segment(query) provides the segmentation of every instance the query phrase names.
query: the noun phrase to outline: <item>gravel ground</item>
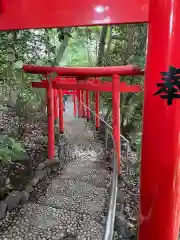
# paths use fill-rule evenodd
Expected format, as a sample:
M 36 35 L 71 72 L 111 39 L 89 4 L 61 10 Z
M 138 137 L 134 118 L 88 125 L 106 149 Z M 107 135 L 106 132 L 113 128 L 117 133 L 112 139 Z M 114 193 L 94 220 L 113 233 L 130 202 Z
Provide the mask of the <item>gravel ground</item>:
M 65 114 L 65 124 L 66 134 L 61 136 L 59 143 L 59 158 L 63 159 L 62 164 L 64 168 L 60 167 L 52 174 L 44 179 L 36 188 L 31 197 L 29 202 L 19 209 L 8 214 L 5 220 L 0 222 L 0 240 L 26 239 L 29 240 L 52 239 L 50 240 L 67 239 L 71 240 L 76 239 L 97 239 L 102 239 L 104 228 L 102 224 L 105 215 L 108 192 L 107 189 L 110 179 L 109 173 L 106 169 L 107 164 L 104 161 L 104 148 L 103 144 L 95 139 L 95 135 L 89 125 L 85 123 L 83 119 L 75 120 L 73 116 L 73 105 L 69 102 Z M 125 171 L 126 167 L 125 153 L 122 149 L 122 172 L 123 180 L 117 189 L 124 193 L 124 207 L 119 216 L 119 204 L 117 201 L 117 207 L 118 217 L 115 226 L 114 239 L 135 239 L 135 235 L 128 232 L 124 233 L 124 229 L 121 228 L 122 222 L 133 232 L 136 232 L 136 228 L 138 213 L 139 182 L 137 158 L 136 154 L 129 150 L 128 161 L 128 172 Z M 24 136 L 25 142 L 31 154 L 35 147 L 34 142 L 40 131 L 38 127 Z M 35 158 L 37 151 L 32 154 L 33 167 L 38 162 Z M 41 156 L 40 149 L 37 153 Z

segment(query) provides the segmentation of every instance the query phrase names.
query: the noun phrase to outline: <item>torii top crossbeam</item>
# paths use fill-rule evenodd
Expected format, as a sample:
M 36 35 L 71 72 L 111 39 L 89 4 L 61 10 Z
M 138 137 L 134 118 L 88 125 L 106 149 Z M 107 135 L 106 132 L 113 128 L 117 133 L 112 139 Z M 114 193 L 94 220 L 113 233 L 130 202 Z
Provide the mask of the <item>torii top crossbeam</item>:
M 59 27 L 86 26 L 102 24 L 142 23 L 149 22 L 148 35 L 148 47 L 146 63 L 146 72 L 144 90 L 143 133 L 142 141 L 140 199 L 139 229 L 138 240 L 174 240 L 178 239 L 179 231 L 180 213 L 179 201 L 180 191 L 180 170 L 179 172 L 180 158 L 179 136 L 180 128 L 179 120 L 180 112 L 180 102 L 179 98 L 173 100 L 173 104 L 169 106 L 166 102 L 162 95 L 154 97 L 158 85 L 164 84 L 162 73 L 166 73 L 172 77 L 169 71 L 170 66 L 174 66 L 175 70 L 179 70 L 180 66 L 180 46 L 179 42 L 180 30 L 180 0 L 125 0 L 70 0 L 66 1 L 58 0 L 47 1 L 39 0 L 18 0 L 14 1 L 10 0 L 0 0 L 0 30 Z M 167 94 L 165 87 L 163 93 Z
M 45 74 L 56 73 L 61 76 L 65 76 L 63 75 L 70 76 L 83 76 L 81 77 L 88 76 L 88 77 L 93 76 L 99 77 L 106 76 L 111 76 L 115 74 L 117 74 L 121 76 L 134 75 L 143 75 L 144 73 L 139 67 L 132 65 L 121 66 L 105 67 L 76 67 L 78 68 L 70 67 L 59 67 L 45 66 L 25 65 L 24 64 L 23 68 L 25 72 L 37 74 Z

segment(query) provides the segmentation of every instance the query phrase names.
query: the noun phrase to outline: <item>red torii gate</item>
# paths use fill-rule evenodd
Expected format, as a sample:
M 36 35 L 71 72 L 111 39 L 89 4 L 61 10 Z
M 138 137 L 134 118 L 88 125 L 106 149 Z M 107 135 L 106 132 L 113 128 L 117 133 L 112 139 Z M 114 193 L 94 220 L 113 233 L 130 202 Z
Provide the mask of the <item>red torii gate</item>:
M 112 121 L 113 133 L 117 152 L 118 166 L 118 170 L 120 174 L 120 110 L 120 92 L 140 92 L 142 88 L 138 85 L 128 85 L 124 82 L 120 82 L 120 76 L 135 75 L 142 75 L 143 71 L 139 68 L 135 66 L 131 65 L 115 67 L 101 67 L 83 68 L 61 67 L 49 67 L 28 65 L 24 65 L 23 68 L 25 72 L 36 74 L 47 74 L 55 73 L 61 76 L 76 76 L 77 82 L 69 81 L 68 80 L 66 84 L 65 81 L 57 80 L 50 79 L 42 82 L 33 82 L 32 85 L 33 87 L 44 88 L 48 89 L 47 93 L 48 95 L 48 145 L 48 157 L 51 161 L 54 157 L 54 128 L 53 105 L 53 89 L 69 90 L 73 90 L 80 91 L 80 90 L 93 91 L 99 94 L 99 92 L 112 92 L 112 115 L 113 123 Z M 112 82 L 107 82 L 105 83 L 98 80 L 94 81 L 88 81 L 88 77 L 101 77 L 103 76 L 112 76 Z M 96 95 L 96 101 L 99 101 L 99 96 Z M 96 106 L 96 110 L 99 114 L 99 107 Z
M 63 94 L 69 94 L 73 95 L 74 107 L 74 115 L 76 118 L 76 95 L 79 102 L 78 107 L 78 117 L 86 117 L 88 122 L 90 118 L 89 103 L 89 92 L 87 89 L 86 94 L 86 104 L 87 108 L 86 109 L 86 114 L 84 104 L 85 104 L 84 99 L 84 91 L 82 90 L 73 91 L 65 90 L 61 90 L 53 89 L 54 103 L 54 119 L 57 119 L 59 116 L 59 125 L 60 133 L 64 133 L 63 116 Z M 56 83 L 60 83 L 62 84 L 66 83 L 75 84 L 78 82 L 75 78 L 59 77 L 55 77 L 52 81 Z M 96 93 L 95 99 L 96 107 L 96 120 L 95 118 L 96 129 L 98 130 L 100 125 L 100 121 L 98 117 L 97 116 L 99 113 L 99 93 Z M 32 87 L 37 88 L 48 88 L 48 80 L 42 80 L 40 85 L 39 82 L 33 83 L 32 81 Z M 84 82 L 86 83 L 97 83 L 98 79 L 89 79 Z M 58 98 L 59 100 L 59 112 L 58 109 Z
M 59 129 L 60 133 L 62 133 L 64 132 L 63 115 L 64 104 L 63 103 L 63 94 L 73 94 L 77 92 L 75 91 L 71 92 L 66 90 L 62 91 L 62 90 L 53 89 L 53 93 L 54 105 L 53 104 L 54 114 L 53 116 L 55 121 L 56 120 L 59 118 Z M 76 102 L 74 98 L 74 116 L 76 116 L 76 105 L 75 107 Z M 48 87 L 43 87 L 46 88 L 47 102 L 47 106 L 48 104 Z M 42 80 L 41 83 L 45 83 L 43 82 L 48 80 Z M 57 79 L 52 80 L 55 81 L 57 81 Z M 34 87 L 33 84 L 32 82 L 32 87 Z
M 0 15 L 0 30 L 11 30 L 37 28 L 44 28 L 82 26 L 90 26 L 100 24 L 148 23 L 148 45 L 145 80 L 144 95 L 143 128 L 141 163 L 140 212 L 139 231 L 138 240 L 177 240 L 179 232 L 180 209 L 179 205 L 180 185 L 180 177 L 179 164 L 180 160 L 179 133 L 180 126 L 179 122 L 180 108 L 180 103 L 179 99 L 173 100 L 173 104 L 170 106 L 160 97 L 154 97 L 154 94 L 157 90 L 157 84 L 163 83 L 162 78 L 162 72 L 169 72 L 169 66 L 173 66 L 178 69 L 180 65 L 180 47 L 179 43 L 180 29 L 179 21 L 180 19 L 180 0 L 129 0 L 125 1 L 113 0 L 93 1 L 75 0 L 61 1 L 59 0 L 47 1 L 26 0 L 22 5 L 22 0 L 16 0 L 15 4 L 12 0 L 1 0 Z M 102 12 L 98 11 L 100 5 Z M 82 15 L 82 8 L 84 14 Z
M 74 106 L 74 116 L 76 116 L 76 96 L 79 102 L 78 107 L 78 117 L 84 117 L 86 115 L 88 121 L 90 117 L 90 113 L 88 108 L 86 109 L 86 113 L 85 115 L 84 100 L 84 91 L 79 90 L 72 92 L 67 90 L 66 94 L 73 94 Z M 53 81 L 58 83 L 60 80 L 62 84 L 65 83 L 77 83 L 77 79 L 76 78 L 72 78 L 66 77 L 62 76 L 64 77 L 55 77 L 53 80 Z M 89 94 L 87 90 L 86 92 L 86 102 L 89 107 Z M 90 82 L 95 82 L 98 80 L 96 79 L 89 79 L 85 81 L 87 82 L 85 83 Z M 96 123 L 97 129 L 99 124 L 99 119 L 96 119 Z M 98 110 L 99 108 L 99 101 L 96 101 L 96 105 L 98 105 L 96 108 Z M 63 95 L 65 91 L 66 90 L 63 90 Z M 34 87 L 37 87 L 33 85 L 31 85 Z M 48 86 L 44 86 L 45 88 Z M 61 98 L 63 97 L 58 96 Z M 96 113 L 98 114 L 100 112 Z M 54 90 L 55 92 L 55 89 Z
M 62 115 L 58 110 L 59 109 L 60 111 L 61 107 L 60 109 L 59 107 L 60 103 L 61 105 L 63 104 L 59 102 L 61 101 L 59 100 L 63 97 L 60 97 L 61 94 L 63 96 L 65 94 L 73 95 L 74 105 L 74 116 L 76 116 L 76 107 L 75 94 L 77 94 L 76 91 L 71 91 L 63 90 L 62 93 L 60 91 L 62 90 L 57 91 L 59 90 L 55 89 L 53 90 L 54 100 L 54 118 L 55 120 L 59 118 L 60 118 L 61 114 Z
M 74 78 L 64 78 L 64 80 L 58 77 L 57 77 L 52 81 L 56 83 L 61 83 L 63 87 L 63 88 L 68 89 L 71 87 L 72 89 L 76 89 L 77 91 L 77 98 L 79 102 L 78 107 L 78 116 L 81 117 L 87 117 L 87 121 L 89 121 L 90 117 L 89 104 L 89 91 L 87 90 L 93 91 L 94 88 L 96 88 L 95 99 L 95 109 L 96 113 L 95 120 L 96 130 L 98 130 L 100 126 L 100 120 L 98 116 L 100 107 L 99 106 L 99 92 L 103 91 L 106 92 L 111 92 L 112 90 L 112 84 L 107 82 L 103 82 L 101 81 L 97 78 L 91 78 L 87 80 L 79 80 L 78 86 L 77 84 L 77 80 Z M 127 91 L 133 91 L 137 92 L 139 88 L 139 86 L 134 85 L 133 89 L 129 86 L 122 82 L 119 91 L 121 91 L 123 84 L 123 89 Z M 64 129 L 63 124 L 63 112 L 60 108 L 59 110 L 60 128 L 60 133 L 63 133 Z M 48 85 L 48 81 L 43 81 L 43 85 L 38 83 L 32 83 L 32 86 L 36 88 L 46 88 L 47 90 Z M 86 89 L 86 106 L 87 106 L 86 110 L 86 114 L 85 115 L 84 100 L 84 91 L 79 89 Z M 62 104 L 62 97 L 63 96 L 59 95 L 61 106 Z M 53 84 L 53 88 L 58 88 L 58 86 L 54 85 L 54 83 Z M 71 86 L 67 85 L 65 84 L 70 84 Z M 87 83 L 91 83 L 89 84 L 87 86 Z M 56 113 L 56 109 L 54 112 Z M 125 70 L 127 71 L 126 67 Z M 75 110 L 75 105 L 74 108 Z

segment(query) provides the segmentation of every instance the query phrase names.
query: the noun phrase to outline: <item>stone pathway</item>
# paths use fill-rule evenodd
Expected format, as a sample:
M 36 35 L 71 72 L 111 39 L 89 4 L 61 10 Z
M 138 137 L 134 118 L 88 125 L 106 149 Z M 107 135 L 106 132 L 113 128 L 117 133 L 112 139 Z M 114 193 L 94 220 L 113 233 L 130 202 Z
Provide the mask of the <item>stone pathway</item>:
M 46 193 L 35 201 L 28 202 L 27 204 L 23 205 L 16 215 L 9 220 L 4 221 L 1 227 L 0 240 L 58 240 L 63 239 L 96 240 L 103 240 L 104 226 L 100 223 L 105 213 L 105 207 L 108 194 L 107 186 L 109 179 L 109 173 L 105 170 L 104 153 L 102 144 L 93 137 L 93 132 L 89 130 L 85 124 L 83 119 L 74 119 L 72 115 L 73 111 L 72 110 L 71 101 L 68 104 L 68 110 L 65 114 L 65 130 L 68 138 L 73 144 L 73 159 L 76 159 L 66 165 L 63 170 L 59 171 L 56 177 L 47 188 Z

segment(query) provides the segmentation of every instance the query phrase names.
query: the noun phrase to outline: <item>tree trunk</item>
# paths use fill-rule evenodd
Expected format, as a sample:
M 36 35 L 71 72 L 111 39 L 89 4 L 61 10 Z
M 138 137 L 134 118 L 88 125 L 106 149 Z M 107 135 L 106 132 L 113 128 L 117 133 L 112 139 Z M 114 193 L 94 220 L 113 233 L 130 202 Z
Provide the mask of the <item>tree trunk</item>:
M 106 25 L 102 27 L 100 39 L 99 45 L 98 56 L 97 62 L 97 66 L 102 66 L 104 62 L 105 49 L 106 41 L 107 34 L 108 30 L 108 26 Z
M 109 29 L 109 37 L 106 50 L 106 53 L 108 53 L 111 47 L 112 39 L 112 28 L 114 27 L 110 26 Z
M 55 58 L 54 60 L 54 64 L 52 65 L 59 65 L 63 57 L 63 55 L 65 51 L 67 46 L 68 46 L 69 38 L 70 38 L 69 34 L 64 34 L 64 39 L 60 45 Z M 70 33 L 71 29 L 70 28 L 65 32 Z
M 124 57 L 124 63 L 125 65 L 128 64 L 128 60 L 131 52 L 132 52 L 133 46 L 133 41 L 134 29 L 132 25 L 127 25 L 127 29 L 128 27 L 127 31 L 128 39 L 127 43 L 127 47 Z
M 108 107 L 108 110 L 104 118 L 105 122 L 107 122 L 109 117 L 112 110 L 112 107 Z

